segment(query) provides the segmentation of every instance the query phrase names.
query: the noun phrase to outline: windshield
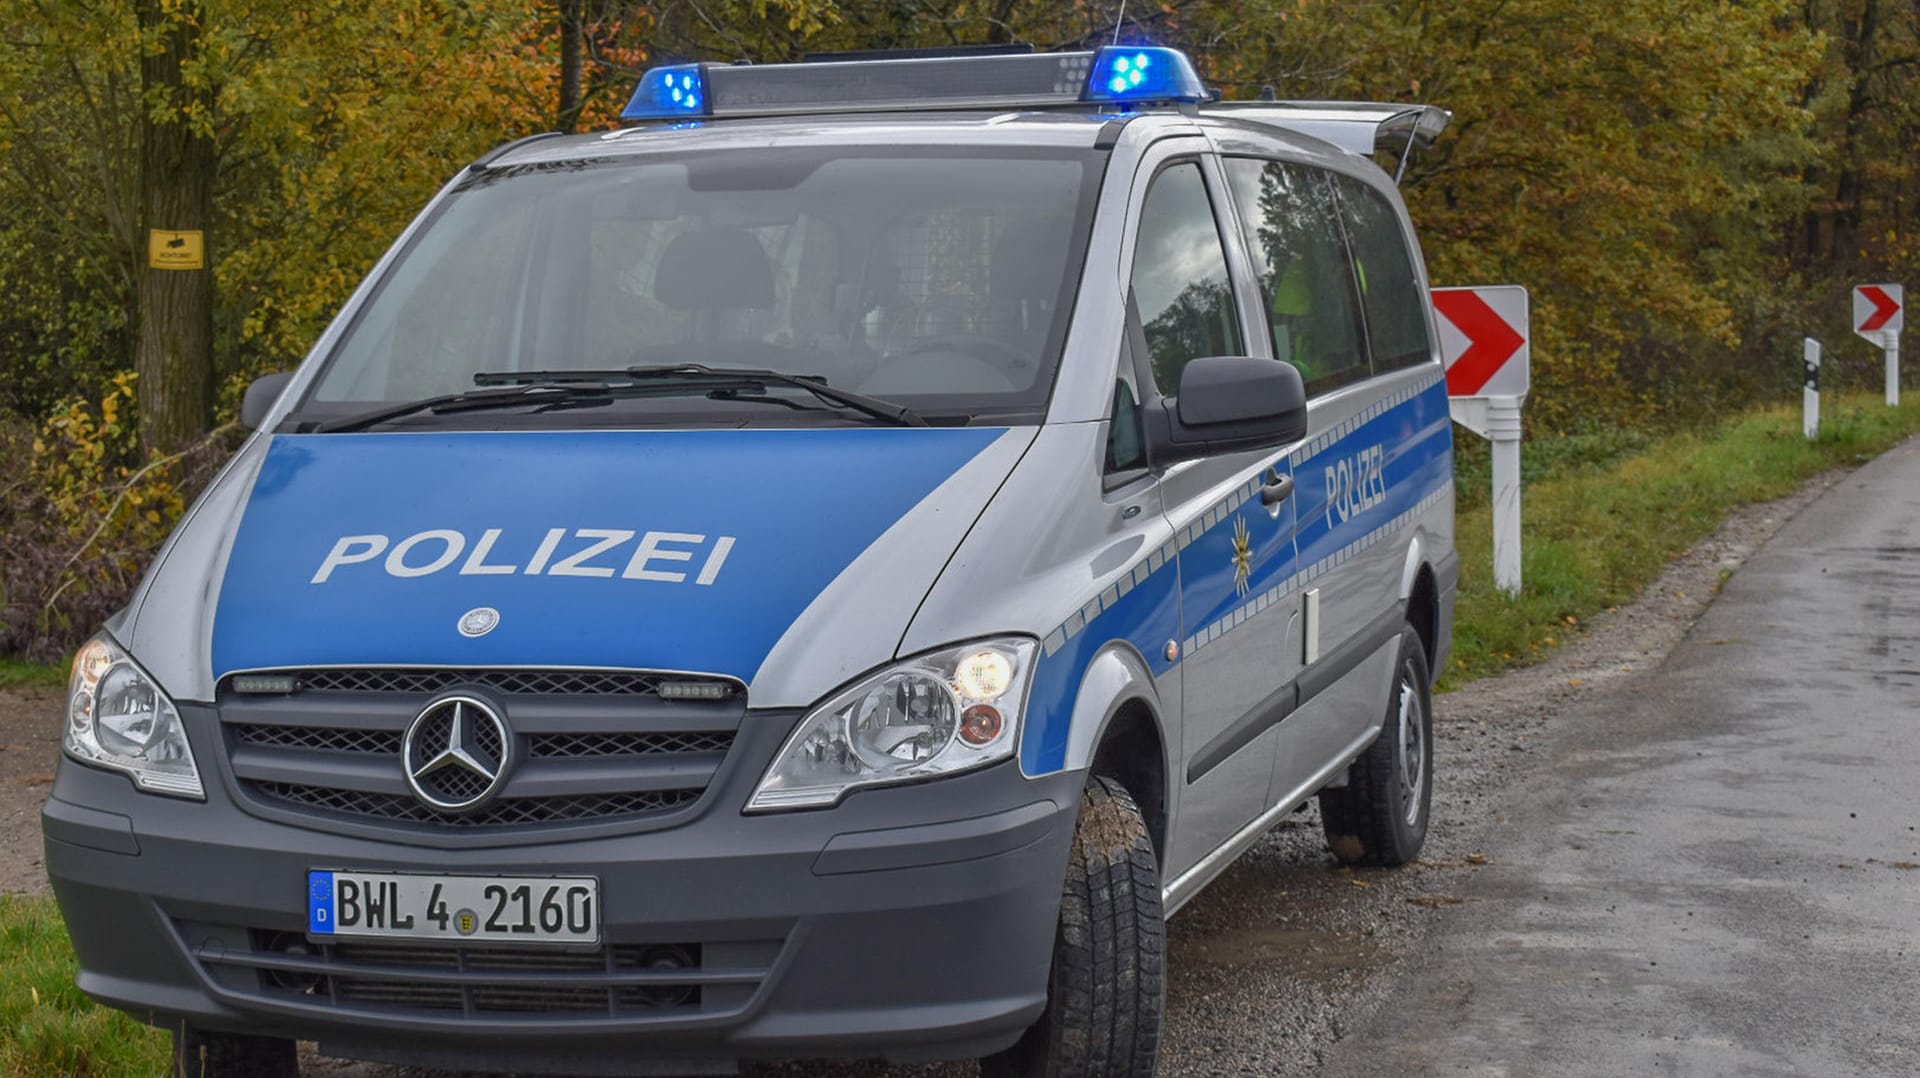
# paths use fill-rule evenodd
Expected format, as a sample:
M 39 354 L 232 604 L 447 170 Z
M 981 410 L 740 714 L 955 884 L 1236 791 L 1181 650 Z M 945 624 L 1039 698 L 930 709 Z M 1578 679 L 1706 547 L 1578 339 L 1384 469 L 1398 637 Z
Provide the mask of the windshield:
M 885 399 L 931 415 L 996 418 L 1040 415 L 1049 392 L 1080 266 L 1098 159 L 1093 153 L 890 150 L 837 149 L 749 150 L 532 166 L 483 172 L 464 182 L 412 241 L 335 347 L 300 411 L 310 418 L 473 390 L 480 372 L 597 370 L 690 363 L 822 377 L 831 386 Z M 691 390 L 678 400 L 650 396 L 606 402 L 585 422 L 792 422 L 801 411 L 834 422 L 860 422 L 804 394 L 769 386 L 768 393 L 807 407 L 767 408 L 768 400 Z M 502 416 L 491 413 L 412 417 L 411 422 L 500 425 Z M 514 423 L 577 424 L 581 410 L 518 415 Z

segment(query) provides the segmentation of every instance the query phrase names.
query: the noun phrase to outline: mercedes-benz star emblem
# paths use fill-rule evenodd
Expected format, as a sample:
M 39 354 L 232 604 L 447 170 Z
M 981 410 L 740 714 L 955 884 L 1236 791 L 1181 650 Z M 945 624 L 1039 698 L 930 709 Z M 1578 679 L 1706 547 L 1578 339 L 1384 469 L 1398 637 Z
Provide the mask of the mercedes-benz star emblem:
M 490 607 L 478 607 L 467 612 L 458 620 L 457 629 L 462 635 L 471 638 L 476 638 L 487 634 L 499 624 L 500 614 L 497 609 Z
M 470 696 L 449 696 L 431 703 L 411 722 L 403 741 L 402 762 L 409 788 L 422 803 L 437 810 L 457 812 L 477 807 L 495 795 L 507 777 L 511 754 L 511 734 L 499 713 L 490 704 Z

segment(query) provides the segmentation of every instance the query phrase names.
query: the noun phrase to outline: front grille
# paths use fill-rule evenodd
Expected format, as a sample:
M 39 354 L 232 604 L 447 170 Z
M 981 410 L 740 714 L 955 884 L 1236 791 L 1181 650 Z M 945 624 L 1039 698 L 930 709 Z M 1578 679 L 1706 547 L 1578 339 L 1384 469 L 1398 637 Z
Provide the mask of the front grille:
M 724 753 L 732 746 L 733 734 L 721 733 L 611 734 L 597 733 L 532 735 L 529 739 L 529 754 L 536 758 L 564 758 L 693 753 Z
M 230 728 L 236 741 L 245 744 L 275 747 L 396 756 L 401 752 L 403 735 L 401 731 L 301 726 L 283 726 L 259 724 L 233 724 Z
M 734 736 L 726 731 L 647 734 L 615 733 L 568 733 L 527 735 L 528 754 L 535 758 L 566 758 L 693 753 L 725 753 L 731 746 Z M 379 755 L 398 755 L 404 734 L 397 730 L 364 730 L 328 727 L 256 724 L 230 724 L 235 740 L 243 744 Z
M 437 693 L 457 685 L 481 686 L 506 695 L 593 696 L 655 696 L 660 682 L 671 679 L 658 675 L 623 671 L 429 668 L 322 668 L 290 672 L 302 691 L 354 693 Z
M 370 942 L 315 943 L 296 933 L 255 930 L 244 934 L 251 947 L 240 954 L 209 942 L 196 947 L 196 958 L 221 973 L 220 982 L 236 987 L 249 978 L 251 991 L 286 1002 L 361 1012 L 424 1012 L 442 1016 L 480 1018 L 507 1015 L 592 1018 L 668 1018 L 745 1004 L 779 951 L 780 941 L 720 944 L 723 968 L 709 968 L 707 947 L 698 942 L 619 944 L 582 952 Z
M 254 790 L 275 800 L 332 813 L 411 823 L 436 824 L 460 828 L 493 827 L 581 821 L 649 815 L 680 807 L 697 800 L 702 791 L 695 789 L 538 797 L 502 798 L 465 814 L 451 814 L 433 810 L 410 796 L 278 782 L 254 782 Z
M 321 827 L 367 821 L 452 830 L 525 827 L 599 821 L 634 821 L 672 813 L 699 801 L 730 751 L 747 708 L 744 689 L 728 679 L 622 671 L 367 667 L 269 671 L 259 675 L 291 679 L 292 692 L 241 692 L 227 685 L 217 698 L 233 775 L 254 802 L 299 812 Z M 437 694 L 457 690 L 492 700 L 508 725 L 511 744 L 501 742 L 490 723 L 467 732 L 481 758 L 513 761 L 492 800 L 467 813 L 449 813 L 425 805 L 408 790 L 402 757 L 406 732 Z M 485 795 L 488 777 L 446 766 L 421 779 L 436 799 L 457 804 Z M 730 686 L 722 699 L 687 699 L 658 693 L 659 686 L 690 683 Z M 425 745 L 444 746 L 451 737 L 450 719 L 433 716 L 417 732 Z

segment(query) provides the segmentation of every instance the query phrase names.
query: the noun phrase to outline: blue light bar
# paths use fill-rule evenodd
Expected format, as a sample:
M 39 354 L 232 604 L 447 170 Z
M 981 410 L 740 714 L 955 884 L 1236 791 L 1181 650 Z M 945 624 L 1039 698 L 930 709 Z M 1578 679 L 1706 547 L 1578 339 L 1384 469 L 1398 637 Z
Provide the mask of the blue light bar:
M 711 103 L 702 64 L 688 64 L 653 68 L 644 74 L 633 96 L 621 114 L 622 120 L 681 119 L 711 115 Z
M 1210 96 L 1187 56 L 1178 50 L 1161 47 L 1129 47 L 1107 46 L 1097 52 L 1084 100 L 1103 102 L 1177 101 L 1198 103 L 1209 100 Z
M 955 109 L 1028 109 L 1168 103 L 1200 103 L 1211 99 L 1189 59 L 1176 49 L 1136 45 L 1077 52 L 854 59 L 814 63 L 758 65 L 688 64 L 648 70 L 621 117 L 628 121 Z

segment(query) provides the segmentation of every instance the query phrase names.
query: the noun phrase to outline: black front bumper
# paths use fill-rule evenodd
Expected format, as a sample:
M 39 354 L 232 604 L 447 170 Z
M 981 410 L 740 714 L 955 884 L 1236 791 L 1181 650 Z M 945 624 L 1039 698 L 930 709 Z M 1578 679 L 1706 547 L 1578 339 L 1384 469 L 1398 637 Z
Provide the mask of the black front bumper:
M 250 811 L 221 779 L 211 714 L 187 715 L 209 795 L 205 804 L 138 793 L 126 778 L 63 760 L 44 817 L 46 865 L 80 958 L 80 986 L 96 999 L 156 1024 L 316 1040 L 334 1054 L 505 1070 L 767 1057 L 882 1056 L 900 1059 L 961 1058 L 1009 1046 L 1042 1010 L 1064 871 L 1084 774 L 1075 772 L 1027 780 L 1012 761 L 966 776 L 855 793 L 834 809 L 747 816 L 739 811 L 794 716 L 749 716 L 727 767 L 684 825 L 568 840 L 562 827 L 545 843 L 451 848 L 310 829 Z M 597 955 L 320 944 L 306 939 L 305 873 L 312 868 L 393 870 L 434 873 L 598 876 L 605 945 Z M 665 954 L 676 979 L 633 984 L 632 970 L 657 967 Z

